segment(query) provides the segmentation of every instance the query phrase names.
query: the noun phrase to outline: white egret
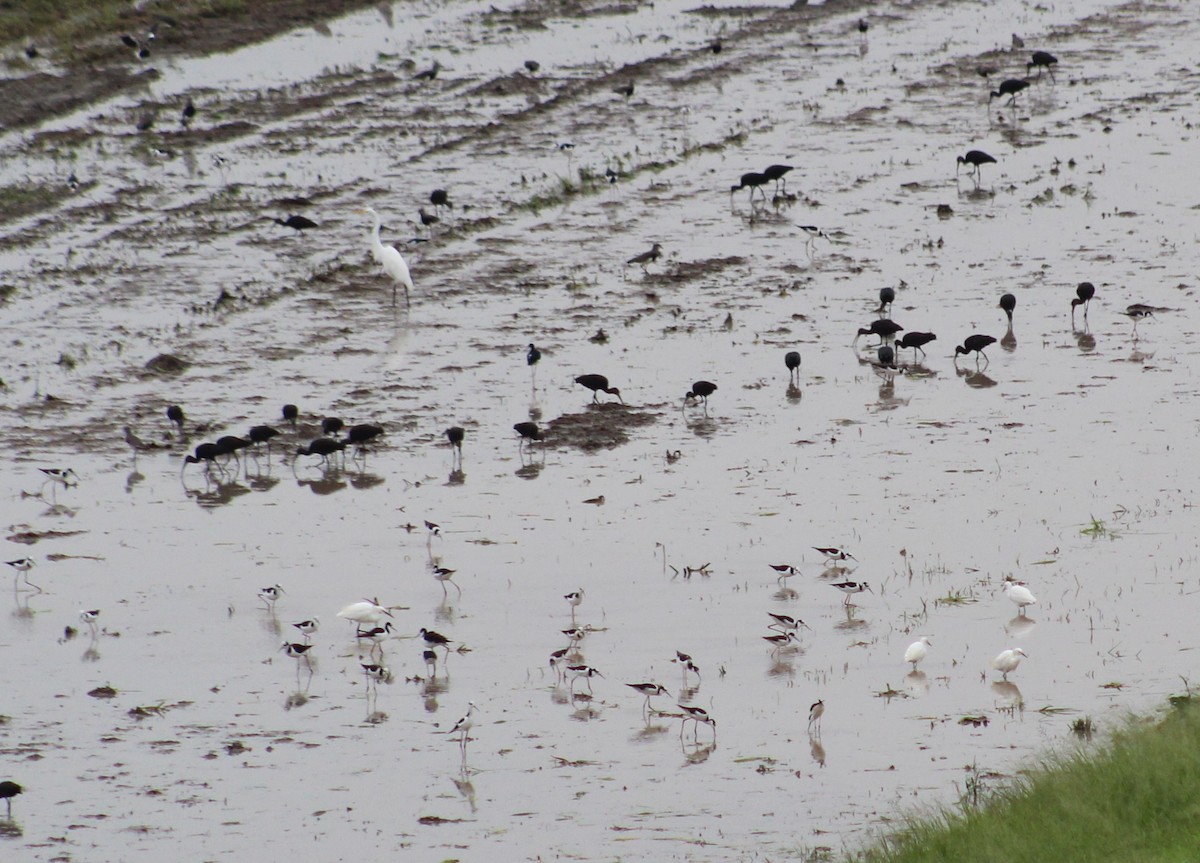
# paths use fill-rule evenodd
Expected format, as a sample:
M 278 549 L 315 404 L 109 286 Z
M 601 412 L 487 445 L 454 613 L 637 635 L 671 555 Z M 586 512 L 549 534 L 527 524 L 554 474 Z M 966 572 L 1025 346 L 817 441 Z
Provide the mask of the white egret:
M 994 669 L 1002 672 L 1002 677 L 1006 682 L 1007 678 L 1007 674 L 1015 670 L 1019 665 L 1021 660 L 1028 655 L 1020 648 L 1011 648 L 1003 651 L 993 659 L 991 664 Z
M 410 304 L 410 293 L 414 288 L 408 267 L 401 253 L 393 246 L 383 244 L 380 239 L 380 231 L 382 223 L 380 215 L 371 207 L 364 207 L 356 212 L 372 216 L 374 223 L 371 235 L 373 256 L 395 283 L 393 287 L 393 306 L 396 302 L 396 285 L 403 285 L 405 291 L 406 305 Z
M 1006 579 L 1004 589 L 1006 595 L 1018 608 L 1020 614 L 1025 614 L 1025 608 L 1029 605 L 1036 604 L 1037 600 L 1031 592 L 1023 583 L 1014 581 L 1011 579 Z
M 919 663 L 926 657 L 931 641 L 929 637 L 922 636 L 919 640 L 909 645 L 904 655 L 904 662 L 912 664 L 914 673 Z
M 365 600 L 345 606 L 337 613 L 337 617 L 354 622 L 360 629 L 365 624 L 376 625 L 385 617 L 393 617 L 390 610 L 378 604 L 377 600 Z

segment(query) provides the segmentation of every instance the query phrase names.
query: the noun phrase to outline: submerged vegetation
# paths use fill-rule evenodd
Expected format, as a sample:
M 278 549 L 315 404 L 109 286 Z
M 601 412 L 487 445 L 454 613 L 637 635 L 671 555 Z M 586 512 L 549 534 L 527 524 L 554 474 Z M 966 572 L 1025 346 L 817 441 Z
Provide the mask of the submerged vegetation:
M 1131 723 L 1098 749 L 1049 757 L 1044 763 L 1004 788 L 981 788 L 979 782 L 969 783 L 958 809 L 915 819 L 905 828 L 854 859 L 861 863 L 932 863 L 936 861 L 971 861 L 975 863 L 1068 860 L 1074 863 L 1178 861 L 1193 859 L 1200 840 L 1200 715 L 1189 694 L 1171 699 L 1174 709 L 1162 720 L 1153 724 Z M 1074 723 L 1071 730 L 1084 738 L 1092 733 L 1091 719 Z

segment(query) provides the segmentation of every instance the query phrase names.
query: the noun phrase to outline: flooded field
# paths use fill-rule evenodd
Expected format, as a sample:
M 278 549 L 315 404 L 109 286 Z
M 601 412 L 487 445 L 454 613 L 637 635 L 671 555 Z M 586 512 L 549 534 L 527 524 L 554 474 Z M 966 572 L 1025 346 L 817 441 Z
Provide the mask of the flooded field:
M 37 188 L 54 203 L 0 225 L 5 352 L 0 400 L 9 456 L 1 508 L 13 578 L 1 627 L 0 776 L 25 786 L 0 828 L 1 848 L 23 860 L 242 859 L 269 843 L 269 855 L 352 859 L 404 852 L 424 860 L 838 860 L 915 808 L 956 801 L 969 783 L 1011 776 L 1041 751 L 1074 745 L 1071 723 L 1152 711 L 1192 681 L 1197 605 L 1196 462 L 1187 448 L 1200 420 L 1194 299 L 1200 258 L 1196 153 L 1200 24 L 1184 3 L 900 3 L 703 7 L 667 1 L 652 6 L 388 4 L 228 55 L 164 62 L 145 90 L 2 138 L 3 186 Z M 890 319 L 938 338 L 893 374 L 879 368 L 870 327 L 884 286 L 896 290 Z M 292 458 L 329 415 L 386 429 L 363 458 Z M 182 462 L 194 446 L 265 422 L 282 431 L 270 447 L 209 470 Z M 413 272 L 410 307 L 371 258 L 369 205 Z M 344 605 L 375 598 L 393 612 L 376 648 L 335 615 Z M 1025 69 L 1035 49 L 1059 58 L 1009 105 L 987 92 Z M 729 192 L 741 174 L 790 163 L 785 188 Z M 563 681 L 549 659 L 585 628 L 569 661 L 604 675 Z M 798 640 L 774 647 L 769 613 L 804 619 Z M 1003 590 L 1006 576 L 1025 582 L 1038 601 L 1020 612 Z M 994 155 L 977 182 L 955 160 L 974 148 Z M 622 395 L 593 397 L 573 379 L 603 373 Z M 997 338 L 980 359 L 953 353 L 974 332 Z M 307 639 L 293 624 L 316 617 L 309 651 L 294 659 L 279 647 Z M 1028 656 L 1004 681 L 992 658 L 1019 646 Z M 546 440 L 523 449 L 512 425 L 536 420 Z M 421 628 L 451 639 L 429 668 Z M 271 221 L 296 212 L 319 225 L 300 234 Z M 682 397 L 700 379 L 718 384 L 706 405 Z M 903 654 L 922 635 L 932 643 L 915 672 Z M 1081 281 L 1097 288 L 1087 311 L 1070 307 Z M 681 705 L 705 710 L 717 725 L 683 723 Z M 624 263 L 656 242 L 664 253 L 644 267 Z M 827 566 L 822 546 L 847 548 L 854 559 Z M 644 682 L 669 690 L 650 701 L 624 684 Z M 466 429 L 460 465 L 443 432 Z M 475 704 L 465 748 L 452 726 Z M 182 437 L 164 411 L 176 403 L 186 411 Z M 790 350 L 803 356 L 796 381 L 783 363 Z M 279 415 L 285 402 L 301 408 L 296 428 Z M 432 190 L 447 189 L 453 210 L 430 203 Z M 850 596 L 832 587 L 844 580 L 871 586 Z M 154 447 L 135 454 L 123 426 Z M 73 469 L 65 486 L 39 468 Z M 1015 294 L 1012 328 L 997 303 Z M 690 654 L 700 676 L 671 661 Z

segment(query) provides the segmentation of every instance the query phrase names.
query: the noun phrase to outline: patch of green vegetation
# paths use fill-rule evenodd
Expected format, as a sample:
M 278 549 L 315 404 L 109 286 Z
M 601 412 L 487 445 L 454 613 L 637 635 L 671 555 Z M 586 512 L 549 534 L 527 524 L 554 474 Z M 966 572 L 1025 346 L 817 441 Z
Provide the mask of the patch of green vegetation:
M 906 828 L 853 858 L 860 863 L 961 863 L 1023 863 L 1027 861 L 1069 860 L 1073 863 L 1164 863 L 1193 859 L 1200 844 L 1200 824 L 1197 788 L 1200 771 L 1200 710 L 1192 709 L 1189 690 L 1187 702 L 1153 725 L 1131 722 L 1100 749 L 1049 757 L 1037 768 L 1002 787 L 982 789 L 979 770 L 972 770 L 959 808 L 911 820 Z M 1075 733 L 1093 728 L 1086 717 L 1071 723 Z
M 1111 540 L 1118 538 L 1118 534 L 1106 526 L 1105 522 L 1097 519 L 1093 516 L 1090 516 L 1090 524 L 1086 525 L 1081 529 L 1081 533 L 1094 539 L 1103 538 L 1105 537 Z
M 66 187 L 59 188 L 45 184 L 17 184 L 0 187 L 0 225 L 48 208 L 68 193 Z

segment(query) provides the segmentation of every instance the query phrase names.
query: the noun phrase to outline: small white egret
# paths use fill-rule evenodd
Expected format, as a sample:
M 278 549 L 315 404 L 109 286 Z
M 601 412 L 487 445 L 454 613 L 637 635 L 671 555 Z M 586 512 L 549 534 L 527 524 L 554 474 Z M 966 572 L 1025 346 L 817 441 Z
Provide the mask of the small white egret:
M 376 625 L 385 617 L 392 617 L 391 611 L 372 600 L 364 600 L 346 606 L 337 613 L 337 617 L 351 621 L 360 627 L 364 624 Z
M 1002 677 L 1006 682 L 1007 678 L 1007 674 L 1015 670 L 1019 665 L 1021 660 L 1028 655 L 1020 648 L 1011 648 L 1003 651 L 994 658 L 991 663 L 993 668 L 1002 672 Z
M 919 663 L 926 657 L 931 641 L 929 637 L 922 636 L 919 640 L 909 645 L 904 655 L 904 662 L 912 664 L 914 673 Z
M 371 235 L 373 256 L 395 283 L 393 287 L 393 306 L 396 302 L 396 289 L 398 285 L 403 285 L 405 291 L 406 305 L 410 304 L 410 293 L 414 287 L 407 264 L 399 251 L 393 246 L 383 244 L 380 239 L 380 231 L 382 224 L 381 216 L 371 207 L 364 207 L 356 211 L 362 214 L 370 215 L 373 219 L 374 223 Z
M 1037 600 L 1031 592 L 1023 583 L 1015 581 L 1011 579 L 1006 579 L 1004 589 L 1005 594 L 1012 602 L 1018 606 L 1019 614 L 1025 614 L 1025 608 L 1029 605 L 1036 604 Z

